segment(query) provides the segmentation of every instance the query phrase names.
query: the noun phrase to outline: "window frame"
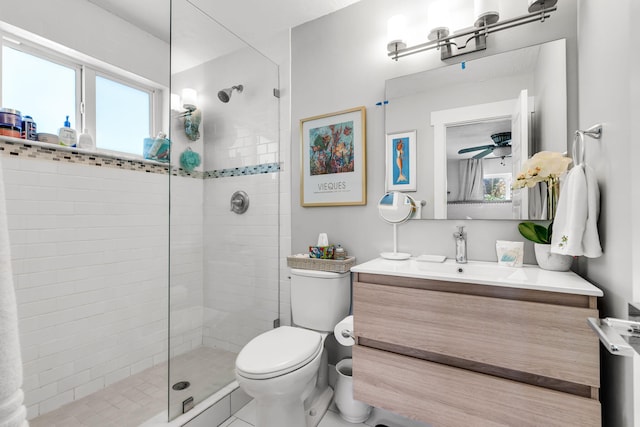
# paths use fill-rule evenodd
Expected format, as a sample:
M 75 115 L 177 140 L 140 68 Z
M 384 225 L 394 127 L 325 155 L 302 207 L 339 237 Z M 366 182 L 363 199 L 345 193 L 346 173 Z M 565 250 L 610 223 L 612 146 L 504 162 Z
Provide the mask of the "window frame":
M 484 199 L 484 202 L 512 202 L 513 198 L 513 192 L 511 189 L 511 185 L 513 182 L 513 174 L 510 172 L 498 172 L 496 173 L 489 173 L 483 175 L 483 188 L 485 185 L 485 180 L 490 179 L 504 179 L 506 186 L 506 191 L 508 198 L 501 199 L 491 200 Z M 484 193 L 483 196 L 486 197 L 488 193 Z
M 139 159 L 144 159 L 140 153 L 118 151 L 99 146 L 96 136 L 96 78 L 99 76 L 147 93 L 149 94 L 149 136 L 153 137 L 163 129 L 163 110 L 166 88 L 132 72 L 111 65 L 94 58 L 60 47 L 63 52 L 55 48 L 29 40 L 6 31 L 0 31 L 0 47 L 6 46 L 57 64 L 71 68 L 76 71 L 76 129 L 79 135 L 86 128 L 96 143 L 96 152 L 109 155 L 122 155 Z M 0 49 L 0 101 L 2 97 L 2 49 Z M 140 141 L 141 148 L 144 141 Z
M 53 63 L 62 66 L 75 70 L 75 118 L 76 124 L 82 124 L 83 120 L 82 111 L 82 88 L 83 84 L 82 69 L 82 64 L 69 58 L 59 54 L 57 52 L 45 49 L 41 49 L 26 41 L 24 41 L 17 37 L 4 35 L 6 33 L 0 33 L 2 36 L 0 48 L 6 46 L 13 49 Z M 1 81 L 4 77 L 2 71 L 2 65 L 4 53 L 3 49 L 0 49 L 0 100 L 3 100 L 2 87 Z

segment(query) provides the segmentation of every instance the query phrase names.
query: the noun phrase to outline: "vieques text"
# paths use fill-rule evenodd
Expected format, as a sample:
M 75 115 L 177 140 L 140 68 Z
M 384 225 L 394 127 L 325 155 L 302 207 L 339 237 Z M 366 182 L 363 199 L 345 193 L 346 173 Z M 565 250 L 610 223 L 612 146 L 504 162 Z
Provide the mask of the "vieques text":
M 344 192 L 349 191 L 347 182 L 343 181 L 329 181 L 325 182 L 317 183 L 317 187 L 314 193 L 323 193 L 340 192 Z

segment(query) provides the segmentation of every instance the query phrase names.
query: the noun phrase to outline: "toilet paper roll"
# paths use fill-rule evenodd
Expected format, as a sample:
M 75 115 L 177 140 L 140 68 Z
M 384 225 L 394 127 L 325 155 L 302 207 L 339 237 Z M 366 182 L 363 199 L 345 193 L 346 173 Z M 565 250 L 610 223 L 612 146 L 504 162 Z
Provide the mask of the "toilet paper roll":
M 339 344 L 346 346 L 352 346 L 355 344 L 355 340 L 353 337 L 353 316 L 349 315 L 337 324 L 334 328 L 334 333 L 335 337 Z

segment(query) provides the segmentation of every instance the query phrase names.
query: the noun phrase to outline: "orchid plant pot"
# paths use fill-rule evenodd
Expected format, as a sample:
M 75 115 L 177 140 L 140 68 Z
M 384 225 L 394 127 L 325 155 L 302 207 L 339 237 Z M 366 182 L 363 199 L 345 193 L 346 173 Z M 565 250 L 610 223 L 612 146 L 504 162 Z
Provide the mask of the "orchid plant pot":
M 552 245 L 548 244 L 534 243 L 534 248 L 536 260 L 540 269 L 555 271 L 568 271 L 572 264 L 574 258 L 570 255 L 565 255 L 553 253 L 550 250 Z

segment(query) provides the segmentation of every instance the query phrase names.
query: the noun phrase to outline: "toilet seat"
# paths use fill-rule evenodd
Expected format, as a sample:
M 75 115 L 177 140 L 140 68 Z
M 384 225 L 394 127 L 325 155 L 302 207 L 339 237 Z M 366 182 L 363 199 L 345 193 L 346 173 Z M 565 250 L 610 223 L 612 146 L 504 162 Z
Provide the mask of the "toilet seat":
M 267 379 L 283 375 L 293 371 L 307 364 L 317 356 L 323 350 L 323 337 L 320 333 L 305 329 L 287 326 L 283 326 L 264 333 L 251 340 L 240 352 L 236 360 L 236 369 L 239 375 L 252 379 Z

